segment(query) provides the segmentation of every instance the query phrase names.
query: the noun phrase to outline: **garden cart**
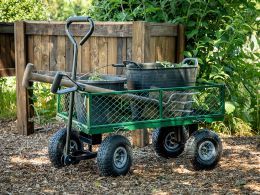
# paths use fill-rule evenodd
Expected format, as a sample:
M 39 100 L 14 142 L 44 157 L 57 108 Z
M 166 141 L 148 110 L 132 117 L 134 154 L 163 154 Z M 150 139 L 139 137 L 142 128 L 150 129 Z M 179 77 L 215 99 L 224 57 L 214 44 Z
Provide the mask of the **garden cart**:
M 126 90 L 122 89 L 117 90 L 109 89 L 105 89 L 99 86 L 90 86 L 92 83 L 85 83 L 76 75 L 77 65 L 77 56 L 78 46 L 70 31 L 70 25 L 74 22 L 90 22 L 90 29 L 79 44 L 83 45 L 94 31 L 94 24 L 91 18 L 81 16 L 79 17 L 71 17 L 67 20 L 66 27 L 66 32 L 70 40 L 74 46 L 74 52 L 73 65 L 71 77 L 63 73 L 58 72 L 53 80 L 51 91 L 58 95 L 58 108 L 57 116 L 67 122 L 67 127 L 59 130 L 50 138 L 48 151 L 50 160 L 54 166 L 58 168 L 72 164 L 76 164 L 83 160 L 97 157 L 97 164 L 101 175 L 112 176 L 124 175 L 127 174 L 132 164 L 132 157 L 131 144 L 127 138 L 117 133 L 120 131 L 129 131 L 146 128 L 153 128 L 152 142 L 155 152 L 160 156 L 167 158 L 177 157 L 185 150 L 188 157 L 195 169 L 210 169 L 215 167 L 220 159 L 222 151 L 222 144 L 220 139 L 217 134 L 210 130 L 206 129 L 198 130 L 198 123 L 210 123 L 224 119 L 224 85 L 204 83 L 171 87 L 150 86 L 146 88 Z M 92 152 L 92 146 L 100 144 L 99 148 L 97 152 Z M 129 66 L 138 63 L 132 62 L 124 62 L 124 66 Z M 104 133 L 111 133 L 103 139 Z M 83 143 L 89 146 L 84 148 Z

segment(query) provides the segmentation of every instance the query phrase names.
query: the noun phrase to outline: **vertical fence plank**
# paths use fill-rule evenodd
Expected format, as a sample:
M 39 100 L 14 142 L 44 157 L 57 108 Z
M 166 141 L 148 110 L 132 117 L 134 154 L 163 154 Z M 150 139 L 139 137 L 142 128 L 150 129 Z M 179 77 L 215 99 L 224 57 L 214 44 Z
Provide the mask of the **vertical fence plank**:
M 176 37 L 169 37 L 170 41 L 171 39 L 170 44 L 171 44 L 169 49 L 170 49 L 171 52 L 168 52 L 172 55 L 171 58 L 171 62 L 176 62 L 177 61 L 176 58 Z
M 50 71 L 54 71 L 57 70 L 57 59 L 58 53 L 57 54 L 58 47 L 57 49 L 58 45 L 57 36 L 50 36 L 49 48 L 50 66 Z
M 14 39 L 14 35 L 12 35 L 14 34 L 10 35 L 10 42 L 11 46 L 10 44 L 11 50 L 11 59 L 12 67 L 15 68 L 15 50 Z
M 27 36 L 27 52 L 28 50 L 27 56 L 27 60 L 29 63 L 33 63 L 34 61 L 34 49 L 33 36 Z
M 66 56 L 65 60 L 66 58 L 65 67 L 65 71 L 70 72 L 72 72 L 73 55 L 73 46 L 69 39 L 69 38 L 66 37 L 66 41 L 65 45 L 66 51 L 65 56 Z
M 177 46 L 176 55 L 177 61 L 178 63 L 182 61 L 184 58 L 183 51 L 184 53 L 185 45 L 185 30 L 184 25 L 179 24 L 178 27 L 178 33 Z
M 174 48 L 175 50 L 175 45 L 174 38 L 172 37 L 164 37 L 165 41 L 165 47 L 164 45 L 165 51 L 165 53 L 164 60 L 170 62 L 175 62 L 175 52 Z M 170 51 L 172 52 L 169 52 Z
M 65 71 L 66 57 L 66 51 L 65 47 L 66 45 L 66 41 L 65 36 L 58 36 L 57 41 L 57 70 L 64 71 Z
M 107 74 L 108 70 L 107 66 L 108 60 L 107 54 L 108 54 L 107 38 L 103 37 L 99 37 L 98 42 L 98 55 L 99 63 L 97 69 L 98 67 L 98 72 L 103 74 Z
M 4 69 L 7 65 L 8 68 L 7 63 L 6 56 L 5 51 L 6 53 L 5 48 L 5 36 L 1 34 L 0 35 L 0 70 Z
M 162 37 L 156 37 L 155 49 L 155 53 L 156 61 L 164 61 L 165 59 L 165 39 Z
M 16 75 L 16 80 L 17 102 L 17 128 L 20 134 L 27 135 L 32 134 L 34 131 L 34 125 L 32 121 L 31 122 L 30 117 L 32 117 L 32 113 L 28 113 L 30 112 L 30 110 L 29 106 L 30 102 L 28 90 L 25 89 L 22 85 L 22 80 L 24 71 L 26 64 L 26 46 L 25 35 L 24 30 L 25 30 L 24 26 L 24 22 L 16 22 L 15 25 L 15 53 Z
M 151 58 L 150 39 L 150 28 L 149 23 L 141 22 L 134 22 L 133 25 L 132 49 L 132 60 L 138 62 L 147 62 Z M 141 129 L 143 130 L 139 130 L 133 131 L 133 144 L 137 146 L 142 147 L 148 144 L 149 142 L 149 138 L 147 129 Z
M 126 61 L 126 38 L 117 38 L 117 63 L 122 63 L 125 59 Z M 116 74 L 119 75 L 125 74 L 124 73 L 124 68 L 117 68 L 116 70 Z
M 82 73 L 89 73 L 91 70 L 91 64 L 90 59 L 91 61 L 90 50 L 90 44 L 88 40 L 82 47 L 81 54 L 81 61 Z
M 0 77 L 3 76 L 14 76 L 15 74 L 15 64 L 14 59 L 15 61 L 14 50 L 14 36 L 11 34 L 0 34 Z
M 42 52 L 41 59 L 42 57 L 41 62 L 41 70 L 49 71 L 50 69 L 50 64 L 49 49 L 49 36 L 42 36 L 41 41 L 41 47 L 42 51 L 40 52 Z
M 156 54 L 155 50 L 155 46 L 156 38 L 155 37 L 151 37 L 150 40 L 150 57 L 149 62 L 155 62 L 156 60 L 156 58 L 155 55 L 156 57 L 155 52 Z
M 98 47 L 98 37 L 93 37 L 90 39 L 91 49 L 91 58 L 90 63 L 91 61 L 90 65 L 91 63 L 91 72 L 96 72 L 94 71 L 100 72 L 97 69 L 97 67 L 99 63 L 98 52 L 99 52 Z
M 6 35 L 5 38 L 5 44 L 6 42 L 5 47 L 5 52 L 7 67 L 10 68 L 11 68 L 12 64 L 11 57 L 11 41 L 10 43 L 9 35 Z
M 41 68 L 41 61 L 42 59 L 41 54 L 42 56 L 41 50 L 42 52 L 41 47 L 41 36 L 37 35 L 35 35 L 33 39 L 34 39 L 33 42 L 33 55 L 34 53 L 33 64 L 35 65 L 35 69 L 40 70 Z
M 108 74 L 113 75 L 117 74 L 116 73 L 116 68 L 111 66 L 111 64 L 113 64 L 117 63 L 117 38 L 108 38 L 108 48 L 107 52 L 108 60 Z
M 127 38 L 126 43 L 127 44 L 126 49 L 126 60 L 132 60 L 132 38 Z

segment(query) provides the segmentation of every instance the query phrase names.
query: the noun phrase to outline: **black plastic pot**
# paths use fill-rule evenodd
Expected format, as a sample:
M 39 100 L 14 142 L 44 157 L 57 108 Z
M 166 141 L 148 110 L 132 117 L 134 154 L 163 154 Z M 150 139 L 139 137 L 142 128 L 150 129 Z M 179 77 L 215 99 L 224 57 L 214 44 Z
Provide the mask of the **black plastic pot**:
M 136 65 L 132 64 L 127 65 L 127 88 L 130 89 L 149 89 L 154 87 L 159 88 L 181 87 L 184 86 L 192 86 L 195 84 L 196 80 L 197 70 L 197 66 L 182 67 L 176 68 L 164 68 L 161 64 L 155 63 L 142 63 L 144 64 L 139 64 L 138 68 Z
M 91 125 L 98 125 L 105 124 L 109 123 L 109 120 L 111 120 L 110 114 L 112 107 L 111 105 L 116 106 L 112 99 L 106 96 L 102 97 L 103 96 L 93 96 L 92 102 L 91 113 Z M 95 86 L 107 89 L 109 89 L 117 91 L 123 91 L 124 89 L 124 85 L 126 82 L 126 78 L 116 76 L 108 75 L 100 75 L 101 80 L 88 80 L 90 76 L 84 76 L 79 78 L 78 82 Z M 77 93 L 75 99 L 76 103 L 75 104 L 77 119 L 80 122 L 86 124 L 87 122 L 87 113 L 86 96 L 83 94 Z
M 155 88 L 166 88 L 177 87 L 194 86 L 196 81 L 197 72 L 198 66 L 198 62 L 196 58 L 187 58 L 182 61 L 183 64 L 188 63 L 192 60 L 193 64 L 183 67 L 165 68 L 162 64 L 158 63 L 140 63 L 138 64 L 134 62 L 126 62 L 127 72 L 127 88 L 130 90 L 148 89 Z M 185 101 L 187 102 L 191 100 L 191 96 L 186 94 L 182 94 L 180 95 L 176 93 L 176 95 L 174 95 L 174 99 L 177 100 L 181 99 L 184 103 L 174 106 L 175 110 L 171 111 L 176 113 L 175 116 L 181 116 L 186 113 L 182 111 L 186 110 L 189 114 L 188 109 L 192 106 L 189 104 L 185 104 Z M 144 110 L 145 105 L 132 104 L 131 107 L 133 120 L 143 120 L 143 114 L 142 110 Z M 142 97 L 143 96 L 149 97 L 149 93 L 142 93 Z M 167 94 L 163 97 L 167 99 Z M 169 117 L 168 115 L 164 117 Z M 170 117 L 172 116 L 170 113 Z

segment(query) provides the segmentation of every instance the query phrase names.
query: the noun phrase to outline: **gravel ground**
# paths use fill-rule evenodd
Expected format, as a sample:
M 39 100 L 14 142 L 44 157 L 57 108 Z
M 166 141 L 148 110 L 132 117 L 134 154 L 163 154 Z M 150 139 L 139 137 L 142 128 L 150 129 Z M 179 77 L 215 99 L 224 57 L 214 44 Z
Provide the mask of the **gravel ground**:
M 22 136 L 17 134 L 17 130 L 14 121 L 0 121 L 0 194 L 21 194 L 52 194 L 61 192 L 65 194 L 260 194 L 260 137 L 232 137 L 222 136 L 224 150 L 222 159 L 218 167 L 210 171 L 195 171 L 191 169 L 185 155 L 183 155 L 176 159 L 165 159 L 157 157 L 150 146 L 142 148 L 134 148 L 133 152 L 134 156 L 134 163 L 129 174 L 125 176 L 121 176 L 116 178 L 99 176 L 95 159 L 80 162 L 80 164 L 59 169 L 53 168 L 49 161 L 47 151 L 48 139 L 57 129 L 60 125 L 54 124 L 52 130 L 38 132 L 29 136 Z

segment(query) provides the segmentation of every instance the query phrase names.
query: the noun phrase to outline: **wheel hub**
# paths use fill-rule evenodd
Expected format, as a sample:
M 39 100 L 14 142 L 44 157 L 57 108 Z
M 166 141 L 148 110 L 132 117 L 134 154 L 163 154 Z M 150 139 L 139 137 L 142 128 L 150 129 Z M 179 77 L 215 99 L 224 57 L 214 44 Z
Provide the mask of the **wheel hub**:
M 168 150 L 175 150 L 179 145 L 178 140 L 177 142 L 177 137 L 176 132 L 170 132 L 165 138 L 164 147 Z
M 214 145 L 211 141 L 205 141 L 201 143 L 198 150 L 199 157 L 203 160 L 207 161 L 210 160 L 216 156 L 216 149 Z
M 70 140 L 70 142 L 69 146 L 70 144 L 69 149 L 69 153 L 72 153 L 77 151 L 78 149 L 78 145 L 76 141 L 74 140 Z M 64 146 L 63 154 L 65 155 L 66 149 Z
M 63 150 L 63 154 L 61 158 L 61 161 L 64 162 L 65 165 L 69 165 L 69 164 L 73 163 L 71 158 L 70 155 L 77 151 L 78 151 L 79 147 L 78 149 L 78 145 L 76 141 L 74 140 L 70 140 L 69 153 L 70 154 L 66 155 L 66 145 L 65 145 Z
M 127 152 L 125 148 L 121 146 L 119 147 L 115 150 L 113 158 L 114 164 L 116 167 L 120 169 L 124 167 L 127 161 Z

